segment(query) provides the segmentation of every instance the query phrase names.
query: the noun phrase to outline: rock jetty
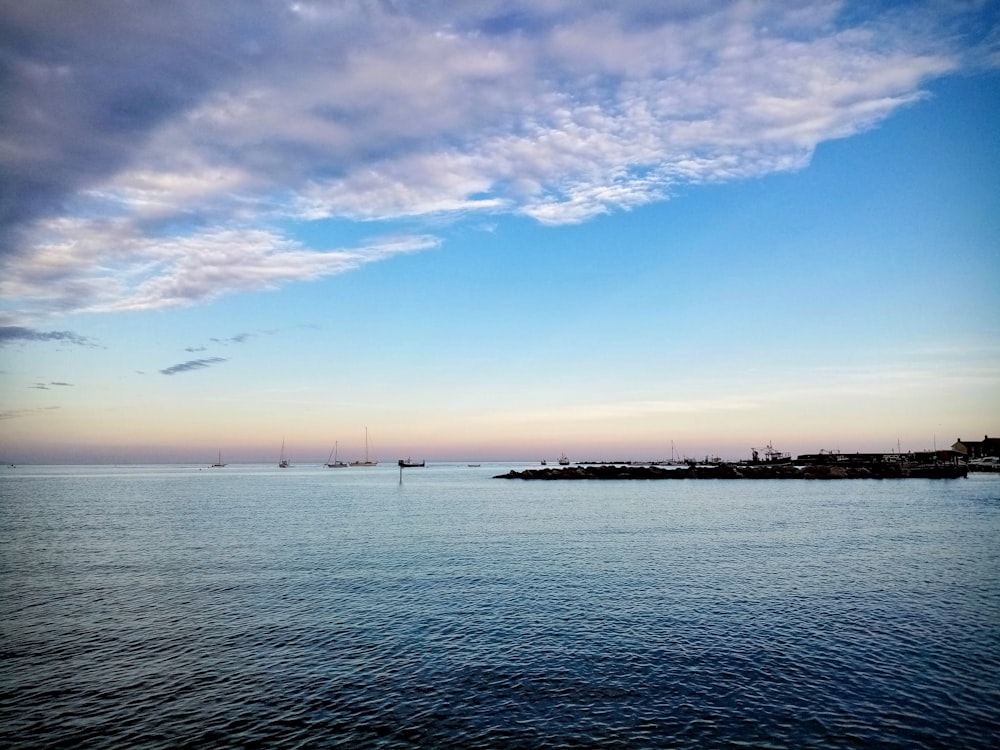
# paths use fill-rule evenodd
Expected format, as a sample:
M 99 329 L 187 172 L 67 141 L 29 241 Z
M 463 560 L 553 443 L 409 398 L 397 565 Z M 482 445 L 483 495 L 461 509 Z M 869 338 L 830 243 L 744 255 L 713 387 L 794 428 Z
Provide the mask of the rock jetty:
M 880 463 L 862 466 L 813 465 L 809 466 L 720 464 L 708 466 L 666 467 L 650 465 L 600 465 L 514 470 L 493 478 L 532 480 L 592 480 L 727 479 L 796 479 L 819 480 L 852 479 L 927 478 L 957 478 L 967 476 L 967 467 L 948 464 L 917 466 L 907 466 L 897 463 Z

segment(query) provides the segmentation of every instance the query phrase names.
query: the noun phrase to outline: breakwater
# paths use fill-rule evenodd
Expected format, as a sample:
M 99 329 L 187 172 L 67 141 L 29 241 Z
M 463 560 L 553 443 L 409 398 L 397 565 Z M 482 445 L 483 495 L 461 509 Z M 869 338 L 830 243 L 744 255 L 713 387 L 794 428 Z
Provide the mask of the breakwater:
M 708 466 L 664 467 L 649 465 L 594 465 L 553 468 L 528 469 L 520 471 L 513 470 L 493 478 L 532 480 L 593 480 L 726 479 L 794 479 L 817 480 L 855 479 L 930 478 L 948 479 L 966 477 L 968 469 L 964 466 L 948 464 L 907 466 L 899 463 L 876 463 L 868 465 L 818 465 L 796 466 L 790 464 L 762 465 L 721 464 Z

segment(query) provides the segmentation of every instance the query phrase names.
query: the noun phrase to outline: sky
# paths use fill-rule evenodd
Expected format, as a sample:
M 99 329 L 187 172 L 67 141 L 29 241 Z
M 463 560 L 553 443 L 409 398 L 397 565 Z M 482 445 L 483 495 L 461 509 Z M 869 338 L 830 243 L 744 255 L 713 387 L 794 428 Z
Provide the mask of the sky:
M 283 440 L 293 463 L 322 462 L 336 443 L 342 460 L 361 457 L 367 428 L 374 457 L 438 460 L 658 460 L 674 456 L 744 458 L 769 443 L 789 453 L 920 450 L 1000 432 L 1000 2 L 981 0 L 886 2 L 819 0 L 450 1 L 204 2 L 0 0 L 0 459 L 5 463 L 151 462 L 276 461 Z

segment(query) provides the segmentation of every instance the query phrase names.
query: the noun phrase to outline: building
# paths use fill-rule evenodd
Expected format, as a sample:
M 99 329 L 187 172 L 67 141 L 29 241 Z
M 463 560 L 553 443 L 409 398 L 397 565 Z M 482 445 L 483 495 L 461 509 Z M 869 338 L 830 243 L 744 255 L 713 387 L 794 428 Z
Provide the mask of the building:
M 961 454 L 965 460 L 972 460 L 992 456 L 1000 456 L 1000 438 L 991 438 L 985 435 L 982 441 L 963 441 L 960 437 L 953 445 L 951 449 Z

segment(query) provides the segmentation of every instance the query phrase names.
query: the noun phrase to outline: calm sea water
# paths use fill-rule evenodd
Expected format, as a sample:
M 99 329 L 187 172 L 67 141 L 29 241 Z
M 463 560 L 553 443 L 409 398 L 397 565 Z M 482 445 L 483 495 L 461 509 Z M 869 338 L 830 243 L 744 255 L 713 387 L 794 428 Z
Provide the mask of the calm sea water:
M 342 469 L 246 467 L 22 467 L 0 471 L 0 586 L 2 594 L 2 663 L 0 667 L 0 744 L 5 747 L 462 748 L 842 747 L 989 748 L 1000 746 L 1000 475 L 976 475 L 963 480 L 541 482 L 491 479 L 513 465 L 442 465 L 407 470 L 400 486 L 396 467 Z

